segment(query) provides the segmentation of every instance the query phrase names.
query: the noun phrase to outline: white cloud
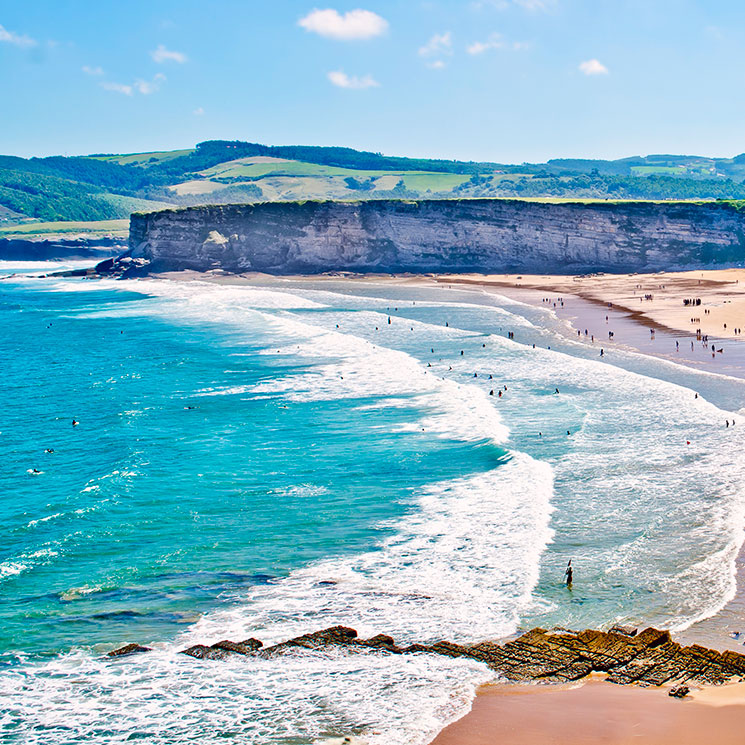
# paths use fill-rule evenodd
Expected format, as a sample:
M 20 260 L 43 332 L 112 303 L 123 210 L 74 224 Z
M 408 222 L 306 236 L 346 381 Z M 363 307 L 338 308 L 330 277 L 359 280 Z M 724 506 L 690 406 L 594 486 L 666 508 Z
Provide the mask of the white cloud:
M 379 83 L 370 75 L 366 75 L 362 77 L 350 76 L 342 71 L 330 71 L 327 76 L 331 83 L 338 87 L 350 89 L 364 89 L 374 87 L 379 87 Z
M 379 87 L 379 83 L 369 75 L 363 77 L 349 76 L 342 71 L 331 71 L 326 75 L 332 84 L 338 87 L 350 89 L 365 89 L 373 87 Z
M 467 53 L 473 55 L 481 54 L 489 50 L 503 48 L 505 45 L 502 35 L 497 33 L 492 33 L 485 42 L 474 42 L 468 45 L 466 48 Z
M 581 62 L 577 68 L 583 73 L 588 76 L 609 74 L 608 68 L 595 58 Z
M 142 95 L 149 95 L 158 91 L 160 87 L 160 83 L 166 80 L 165 74 L 157 73 L 150 82 L 139 78 L 131 84 L 122 84 L 108 81 L 100 83 L 101 87 L 106 90 L 120 93 L 124 95 L 131 96 L 136 92 Z
M 121 84 L 113 82 L 103 82 L 99 85 L 104 89 L 108 91 L 117 92 L 129 96 L 133 96 L 133 88 L 131 85 Z
M 442 69 L 446 67 L 446 63 L 442 60 L 434 60 L 434 61 L 427 63 L 427 67 L 431 68 L 432 69 Z
M 193 115 L 198 116 L 204 115 L 205 111 L 203 107 L 199 107 L 195 109 L 192 111 Z
M 166 80 L 166 78 L 163 74 L 159 73 L 154 76 L 153 81 L 147 81 L 139 79 L 134 82 L 133 86 L 137 91 L 143 95 L 149 95 L 159 90 L 160 84 L 161 82 Z
M 188 59 L 186 55 L 180 52 L 169 50 L 162 44 L 157 47 L 157 49 L 151 52 L 151 56 L 155 62 L 159 63 L 170 62 L 175 62 L 181 64 L 185 63 Z
M 37 45 L 37 41 L 28 36 L 15 33 L 16 32 L 9 31 L 0 24 L 0 42 L 6 42 L 21 47 L 32 47 Z
M 103 68 L 99 66 L 92 67 L 86 65 L 81 68 L 84 73 L 91 76 L 103 76 L 104 72 Z
M 315 9 L 298 21 L 298 25 L 310 32 L 316 33 L 324 37 L 339 40 L 349 40 L 368 39 L 385 33 L 389 25 L 385 19 L 373 12 L 361 9 L 351 10 L 341 15 L 336 9 Z
M 428 40 L 426 44 L 419 48 L 418 54 L 423 57 L 439 56 L 452 54 L 452 36 L 450 30 L 442 34 L 435 34 Z

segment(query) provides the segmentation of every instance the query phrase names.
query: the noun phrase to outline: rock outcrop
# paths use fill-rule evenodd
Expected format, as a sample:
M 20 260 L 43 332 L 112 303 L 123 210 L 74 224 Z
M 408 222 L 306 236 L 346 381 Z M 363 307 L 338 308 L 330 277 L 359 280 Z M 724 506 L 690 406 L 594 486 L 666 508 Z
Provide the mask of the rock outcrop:
M 478 660 L 511 682 L 564 682 L 578 680 L 594 672 L 605 673 L 607 680 L 615 683 L 648 685 L 677 684 L 675 696 L 683 697 L 688 691 L 687 685 L 716 685 L 745 680 L 745 656 L 731 651 L 719 652 L 696 645 L 682 646 L 671 639 L 669 632 L 650 628 L 638 633 L 633 628 L 607 632 L 592 630 L 577 632 L 536 628 L 502 645 L 492 642 L 462 645 L 446 641 L 425 645 L 398 646 L 392 637 L 381 634 L 368 639 L 360 639 L 353 628 L 337 626 L 266 647 L 254 638 L 241 642 L 222 641 L 212 645 L 193 645 L 182 653 L 199 659 L 220 660 L 235 656 L 271 658 L 299 649 L 318 650 L 331 646 L 342 647 L 350 652 L 377 651 L 390 654 L 427 653 Z M 148 649 L 137 645 L 128 645 L 112 652 L 108 656 L 122 656 Z
M 451 200 L 277 203 L 209 206 L 131 215 L 128 255 L 149 261 L 151 271 L 221 269 L 231 272 L 258 271 L 279 274 L 343 271 L 364 272 L 534 272 L 645 271 L 730 264 L 745 260 L 745 213 L 729 203 L 551 203 L 490 199 Z
M 123 240 L 107 237 L 92 237 L 90 238 L 54 238 L 50 239 L 0 238 L 0 260 L 19 261 L 42 261 L 64 259 L 100 259 L 106 256 L 113 256 L 121 253 L 127 248 Z

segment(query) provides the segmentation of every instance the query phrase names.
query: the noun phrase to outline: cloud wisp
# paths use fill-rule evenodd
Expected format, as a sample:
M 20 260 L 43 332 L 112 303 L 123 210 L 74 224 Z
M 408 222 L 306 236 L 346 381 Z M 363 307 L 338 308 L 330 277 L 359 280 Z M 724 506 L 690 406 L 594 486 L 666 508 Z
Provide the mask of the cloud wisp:
M 497 33 L 492 33 L 485 42 L 481 42 L 477 41 L 470 44 L 466 47 L 467 53 L 471 55 L 478 55 L 490 50 L 499 49 L 504 48 L 505 44 L 504 40 L 501 34 Z
M 588 76 L 606 75 L 609 74 L 609 69 L 598 60 L 593 58 L 582 62 L 579 64 L 578 69 L 584 74 Z
M 156 49 L 151 52 L 151 56 L 154 61 L 158 63 L 175 62 L 182 65 L 188 61 L 188 57 L 184 54 L 180 52 L 167 49 L 164 45 L 160 44 Z
M 98 66 L 92 66 L 84 65 L 81 69 L 84 73 L 91 76 L 98 77 L 104 75 L 104 71 L 102 67 Z
M 23 48 L 27 48 L 37 46 L 38 42 L 34 39 L 26 35 L 7 30 L 4 26 L 0 25 L 0 42 L 4 42 Z
M 134 91 L 133 86 L 125 84 L 116 83 L 116 82 L 105 81 L 100 84 L 101 88 L 108 91 L 120 93 L 128 96 L 132 96 Z
M 371 75 L 366 75 L 362 77 L 354 76 L 350 76 L 340 70 L 335 71 L 330 71 L 326 76 L 332 84 L 340 88 L 360 90 L 381 86 Z
M 452 35 L 450 31 L 440 34 L 435 34 L 422 46 L 418 49 L 418 54 L 423 57 L 432 57 L 452 54 Z
M 348 41 L 369 39 L 384 34 L 390 26 L 386 20 L 374 12 L 361 9 L 352 10 L 342 14 L 334 9 L 315 9 L 299 20 L 298 25 L 308 31 L 330 39 Z
M 157 73 L 152 80 L 148 81 L 141 79 L 137 79 L 131 84 L 125 84 L 109 81 L 105 81 L 100 83 L 101 88 L 108 91 L 115 92 L 131 97 L 136 93 L 143 95 L 150 95 L 158 91 L 161 83 L 166 80 L 166 76 L 161 73 Z

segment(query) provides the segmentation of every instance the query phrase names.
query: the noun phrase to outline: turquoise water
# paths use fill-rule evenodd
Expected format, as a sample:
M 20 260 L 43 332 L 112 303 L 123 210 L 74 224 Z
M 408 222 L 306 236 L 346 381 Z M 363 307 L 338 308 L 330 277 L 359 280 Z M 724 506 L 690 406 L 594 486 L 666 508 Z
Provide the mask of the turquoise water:
M 475 686 L 490 676 L 479 664 L 419 656 L 396 660 L 375 655 L 296 655 L 282 660 L 220 663 L 198 662 L 174 654 L 189 643 L 256 636 L 270 642 L 338 623 L 408 641 L 471 641 L 508 635 L 532 625 L 598 626 L 620 621 L 684 628 L 720 609 L 734 593 L 734 564 L 745 524 L 744 466 L 738 462 L 745 426 L 723 427 L 744 405 L 745 383 L 615 349 L 601 361 L 549 312 L 478 292 L 363 283 L 267 281 L 261 286 L 13 278 L 0 283 L 0 354 L 3 361 L 0 577 L 0 723 L 12 741 L 55 743 L 133 738 L 156 742 L 202 741 L 218 737 L 241 742 L 309 743 L 352 731 L 372 743 L 423 743 L 468 705 Z M 100 654 L 130 640 L 156 646 L 154 654 L 110 662 Z M 576 566 L 572 593 L 560 583 L 568 559 Z

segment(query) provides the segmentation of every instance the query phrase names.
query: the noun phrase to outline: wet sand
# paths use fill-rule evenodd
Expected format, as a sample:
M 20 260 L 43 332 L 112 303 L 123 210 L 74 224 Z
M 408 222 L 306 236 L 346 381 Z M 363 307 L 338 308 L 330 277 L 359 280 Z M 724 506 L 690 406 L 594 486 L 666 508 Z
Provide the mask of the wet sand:
M 612 303 L 614 307 L 624 308 L 644 322 L 690 334 L 700 327 L 702 334 L 728 339 L 737 337 L 734 331 L 745 321 L 745 269 L 731 269 L 676 272 L 663 272 L 652 274 L 602 274 L 575 276 L 553 275 L 439 275 L 437 282 L 458 283 L 533 289 L 556 298 L 565 295 L 572 295 L 601 304 Z M 701 299 L 701 305 L 685 306 L 684 299 Z
M 552 310 L 558 317 L 568 321 L 579 334 L 574 338 L 606 350 L 616 347 L 627 348 L 696 368 L 745 379 L 745 344 L 735 343 L 745 340 L 745 336 L 734 332 L 742 326 L 745 330 L 745 269 L 731 269 L 642 275 L 599 275 L 576 277 L 553 275 L 440 275 L 434 281 L 454 287 L 470 287 Z M 701 299 L 701 306 L 684 306 L 685 298 Z
M 600 745 L 741 745 L 745 738 L 745 686 L 740 684 L 711 689 L 681 700 L 671 698 L 665 690 L 616 685 L 593 679 L 580 687 L 496 685 L 482 687 L 469 714 L 445 728 L 431 745 Z

